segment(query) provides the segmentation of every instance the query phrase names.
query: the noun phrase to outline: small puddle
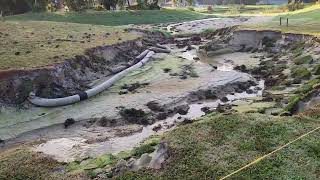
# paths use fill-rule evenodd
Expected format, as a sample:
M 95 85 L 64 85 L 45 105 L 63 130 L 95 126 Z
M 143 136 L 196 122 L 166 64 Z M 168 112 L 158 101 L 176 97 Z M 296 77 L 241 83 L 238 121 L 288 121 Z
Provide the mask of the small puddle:
M 222 71 L 233 71 L 234 67 L 234 64 L 232 60 L 225 60 L 225 59 L 222 61 L 214 61 L 210 60 L 210 61 L 207 59 L 213 59 L 205 56 L 207 55 L 204 54 L 199 52 L 199 46 L 194 46 L 193 45 L 194 49 L 187 51 L 181 53 L 181 57 L 191 61 L 194 61 L 194 58 L 199 58 L 199 61 L 196 62 L 201 63 L 209 64 L 213 65 L 217 67 L 217 70 Z

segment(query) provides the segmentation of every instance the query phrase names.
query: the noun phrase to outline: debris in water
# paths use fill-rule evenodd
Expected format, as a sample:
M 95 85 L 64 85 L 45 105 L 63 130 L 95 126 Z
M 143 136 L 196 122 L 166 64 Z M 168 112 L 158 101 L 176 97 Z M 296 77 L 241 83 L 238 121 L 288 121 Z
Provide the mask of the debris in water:
M 181 105 L 174 108 L 176 109 L 174 109 L 178 114 L 182 115 L 186 115 L 188 112 L 190 108 L 191 107 L 187 104 L 183 104 L 185 105 Z
M 156 132 L 158 132 L 162 127 L 161 123 L 160 125 L 159 123 L 158 125 L 153 127 L 152 130 Z
M 228 102 L 230 100 L 226 97 L 224 97 L 220 99 L 222 100 L 220 101 L 224 102 Z
M 151 101 L 146 104 L 146 105 L 150 110 L 158 112 L 160 111 L 161 112 L 165 111 L 164 110 L 164 108 L 158 103 L 160 102 L 155 101 Z
M 141 83 L 137 82 L 132 84 L 127 85 L 129 84 L 125 84 L 120 88 L 128 90 L 130 92 L 134 92 L 136 89 L 145 87 L 146 86 L 150 84 L 151 83 Z
M 121 117 L 125 119 L 126 120 L 131 123 L 135 123 L 139 124 L 146 125 L 150 124 L 148 114 L 146 113 L 141 109 L 129 108 L 131 109 L 121 109 L 119 113 L 120 113 Z
M 165 73 L 167 73 L 171 71 L 171 69 L 169 68 L 164 68 L 163 71 Z
M 68 118 L 64 123 L 64 127 L 67 128 L 71 125 L 75 123 L 75 120 L 72 118 Z

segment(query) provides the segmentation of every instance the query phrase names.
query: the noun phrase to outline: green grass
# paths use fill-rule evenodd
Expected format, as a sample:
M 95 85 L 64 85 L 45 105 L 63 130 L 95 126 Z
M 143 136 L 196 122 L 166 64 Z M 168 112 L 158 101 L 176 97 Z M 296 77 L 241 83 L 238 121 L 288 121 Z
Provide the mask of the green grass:
M 6 17 L 4 22 L 0 21 L 0 70 L 19 69 L 28 69 L 45 67 L 53 64 L 62 62 L 66 59 L 74 57 L 76 55 L 82 55 L 86 49 L 100 46 L 113 44 L 134 39 L 141 36 L 135 33 L 124 32 L 124 25 L 133 24 L 150 24 L 176 22 L 192 20 L 205 18 L 209 16 L 198 13 L 185 10 L 168 10 L 164 9 L 159 11 L 118 11 L 114 12 L 102 11 L 90 11 L 79 13 L 72 12 L 64 14 L 50 13 L 30 13 L 19 15 Z M 106 36 L 107 32 L 110 35 Z
M 118 11 L 114 12 L 110 11 L 89 11 L 81 13 L 70 12 L 66 14 L 44 13 L 31 13 L 20 15 L 6 17 L 6 20 L 21 21 L 46 21 L 63 22 L 67 22 L 85 24 L 90 24 L 110 26 L 116 26 L 132 24 L 153 24 L 175 22 L 187 21 L 206 18 L 210 16 L 186 10 L 176 10 L 164 9 L 157 11 L 153 10 L 131 11 Z
M 96 25 L 90 25 L 71 23 L 52 22 L 44 21 L 24 21 L 12 21 L 0 22 L 0 70 L 17 69 L 29 69 L 42 67 L 61 62 L 76 55 L 82 55 L 86 49 L 87 49 L 99 46 L 108 45 L 138 38 L 141 36 L 135 33 L 125 32 L 123 28 L 117 27 L 111 27 Z
M 285 111 L 290 112 L 292 113 L 295 109 L 298 103 L 306 98 L 318 90 L 320 86 L 320 79 L 318 76 L 317 78 L 310 80 L 299 87 L 295 92 L 296 95 L 292 96 L 294 97 L 291 97 L 287 105 L 284 109 Z
M 208 11 L 208 10 L 209 9 L 200 7 L 195 9 L 197 11 L 210 14 L 221 15 L 231 15 L 250 14 L 258 14 L 270 12 L 283 12 L 286 10 L 283 6 L 275 5 L 214 5 L 216 6 L 212 6 L 212 10 Z
M 308 64 L 312 63 L 313 59 L 311 55 L 304 55 L 296 57 L 293 61 L 296 65 L 307 64 Z
M 303 67 L 295 67 L 291 69 L 291 75 L 293 78 L 304 79 L 309 79 L 311 77 L 311 73 L 307 68 Z
M 0 155 L 0 179 L 9 179 L 16 180 L 35 179 L 39 180 L 52 179 L 57 179 L 52 176 L 52 171 L 56 168 L 61 167 L 61 164 L 51 159 L 25 149 L 27 147 L 23 147 L 18 149 L 13 149 L 6 151 L 2 151 Z
M 196 123 L 181 126 L 165 135 L 164 140 L 168 143 L 169 147 L 170 157 L 164 168 L 159 172 L 155 172 L 147 170 L 141 170 L 137 172 L 129 172 L 118 178 L 125 179 L 218 179 L 232 172 L 258 158 L 274 150 L 290 141 L 320 125 L 320 122 L 316 120 L 305 119 L 290 117 L 277 117 L 258 114 L 233 114 L 231 115 L 210 115 L 202 118 Z M 316 132 L 272 156 L 264 160 L 242 172 L 233 176 L 231 179 L 299 179 L 303 178 L 310 179 L 316 179 L 319 175 L 320 156 L 318 147 L 320 147 L 317 138 L 320 134 L 320 132 Z
M 273 30 L 279 30 L 283 32 L 295 33 L 302 34 L 309 34 L 313 35 L 320 36 L 320 20 L 319 22 L 320 16 L 320 5 L 315 5 L 308 8 L 307 8 L 300 10 L 275 16 L 271 22 L 260 24 L 245 26 L 242 28 L 247 29 L 251 29 L 266 30 L 264 29 Z M 279 24 L 279 20 L 281 16 L 283 19 L 283 24 L 281 27 Z M 290 19 L 289 20 L 289 25 L 287 28 L 286 23 L 286 18 Z

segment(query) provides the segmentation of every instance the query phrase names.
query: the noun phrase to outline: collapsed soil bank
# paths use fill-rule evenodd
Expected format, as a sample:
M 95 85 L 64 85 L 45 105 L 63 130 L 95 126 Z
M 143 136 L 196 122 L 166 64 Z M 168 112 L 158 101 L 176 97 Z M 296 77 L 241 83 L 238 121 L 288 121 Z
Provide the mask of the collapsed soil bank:
M 157 100 L 164 104 L 171 104 L 175 105 L 187 97 L 189 97 L 188 102 L 194 102 L 205 99 L 213 94 L 219 94 L 217 89 L 209 90 L 213 87 L 222 87 L 224 84 L 229 86 L 224 89 L 232 88 L 231 84 L 239 82 L 244 83 L 253 79 L 248 74 L 235 71 L 213 71 L 212 67 L 191 58 L 199 77 L 183 80 L 178 77 L 168 76 L 168 74 L 163 73 L 161 68 L 167 67 L 169 64 L 178 62 L 177 56 L 181 56 L 181 53 L 185 52 L 194 42 L 190 44 L 190 40 L 181 38 L 183 39 L 169 40 L 166 42 L 175 47 L 174 52 L 170 55 L 156 57 L 154 62 L 147 64 L 145 68 L 140 72 L 134 73 L 123 82 L 129 82 L 149 79 L 147 78 L 149 73 L 154 77 L 149 86 L 145 87 L 140 93 L 133 94 L 121 95 L 113 91 L 104 93 L 95 99 L 72 106 L 50 110 L 49 112 L 44 112 L 43 109 L 36 110 L 32 109 L 21 113 L 23 117 L 23 122 L 8 122 L 9 125 L 3 128 L 0 132 L 1 137 L 7 139 L 19 136 L 21 133 L 30 132 L 36 129 L 49 127 L 54 124 L 61 124 L 69 117 L 79 120 L 94 118 L 100 118 L 104 116 L 112 118 L 118 115 L 117 107 L 122 106 L 128 108 L 132 107 L 140 109 L 146 109 L 146 104 L 150 101 Z M 280 32 L 258 31 L 235 31 L 231 28 L 227 28 L 205 35 L 206 39 L 211 41 L 199 49 L 204 49 L 208 52 L 229 48 L 233 51 L 252 52 L 257 51 L 280 52 L 287 44 L 282 41 L 283 36 Z M 243 35 L 256 37 L 257 41 L 242 43 L 241 39 Z M 307 37 L 296 35 L 287 35 L 295 42 L 302 40 Z M 272 42 L 274 46 L 268 47 L 265 43 Z M 33 110 L 31 118 L 23 114 L 28 114 Z M 310 41 L 314 38 L 306 38 Z M 184 63 L 191 60 L 183 60 Z M 15 131 L 17 134 L 10 134 Z M 191 39 L 199 39 L 199 37 L 193 38 Z M 224 98 L 220 96 L 215 98 Z M 265 37 L 268 37 L 267 42 Z M 153 70 L 155 74 L 151 73 Z
M 136 56 L 148 47 L 144 42 L 144 38 L 138 38 L 140 39 L 125 42 L 118 44 L 98 47 L 86 50 L 85 54 L 76 56 L 70 59 L 66 59 L 63 63 L 56 64 L 46 67 L 28 70 L 16 70 L 0 71 L 0 103 L 5 104 L 19 104 L 25 101 L 30 92 L 36 92 L 37 96 L 49 98 L 58 98 L 76 94 L 92 86 L 94 81 L 103 77 L 107 77 L 116 73 L 136 63 L 134 57 Z M 142 31 L 137 32 L 142 34 L 153 43 L 164 37 L 161 33 L 146 33 Z

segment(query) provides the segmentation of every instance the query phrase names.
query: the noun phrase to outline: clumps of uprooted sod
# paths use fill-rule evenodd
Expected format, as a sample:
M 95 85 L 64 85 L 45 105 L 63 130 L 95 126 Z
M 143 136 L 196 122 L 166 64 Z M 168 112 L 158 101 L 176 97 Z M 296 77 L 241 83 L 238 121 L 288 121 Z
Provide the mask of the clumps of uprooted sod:
M 120 90 L 119 94 L 128 94 L 129 92 L 134 93 L 136 93 L 138 89 L 143 88 L 149 85 L 151 83 L 145 82 L 146 83 L 134 82 L 136 83 L 129 84 L 125 84 L 121 86 L 121 92 Z
M 179 76 L 180 79 L 187 79 L 188 77 L 195 78 L 199 77 L 199 76 L 195 70 L 193 65 L 191 64 L 187 64 L 189 65 L 184 65 L 182 66 L 180 71 L 177 73 L 170 73 L 171 76 Z
M 91 178 L 111 178 L 122 174 L 127 171 L 136 171 L 142 168 L 147 168 L 153 166 L 155 160 L 159 154 L 158 152 L 162 149 L 164 145 L 160 143 L 160 136 L 152 136 L 146 140 L 132 150 L 130 151 L 123 151 L 116 154 L 107 154 L 100 156 L 96 158 L 90 158 L 81 162 L 76 161 L 69 163 L 66 167 L 66 171 L 70 174 L 75 174 L 81 172 L 87 174 Z
M 163 168 L 158 171 L 154 171 L 149 169 L 142 169 L 138 171 L 128 171 L 118 177 L 120 179 L 219 179 L 240 168 L 246 165 L 260 157 L 276 149 L 290 141 L 312 130 L 316 127 L 320 125 L 320 121 L 315 119 L 304 119 L 292 117 L 283 117 L 269 116 L 251 113 L 247 114 L 239 114 L 238 113 L 229 115 L 215 114 L 207 115 L 195 123 L 183 125 L 164 135 L 163 141 L 167 143 L 170 155 Z M 267 176 L 273 179 L 291 177 L 306 177 L 311 179 L 317 176 L 318 172 L 314 167 L 320 159 L 317 148 L 320 148 L 317 138 L 320 132 L 315 132 L 314 134 L 310 134 L 307 138 L 290 145 L 290 148 L 286 148 L 248 168 L 232 176 L 231 178 L 238 179 L 262 179 Z
M 288 103 L 284 109 L 284 113 L 287 113 L 292 114 L 297 112 L 299 107 L 299 103 L 303 101 L 308 101 L 314 95 L 320 92 L 320 77 L 315 78 L 303 84 L 299 89 L 295 91 L 295 95 L 291 97 Z
M 306 56 L 301 55 L 297 57 L 293 60 L 294 64 L 298 65 L 305 64 L 311 64 L 313 60 L 312 56 L 310 55 L 304 55 Z
M 312 75 L 310 71 L 305 67 L 295 67 L 291 69 L 291 77 L 296 78 L 300 80 L 303 80 L 310 79 L 310 78 Z
M 120 116 L 125 120 L 130 123 L 140 124 L 145 125 L 152 124 L 154 121 L 153 116 L 152 118 L 151 114 L 146 112 L 141 109 L 129 108 L 121 108 L 119 112 Z

